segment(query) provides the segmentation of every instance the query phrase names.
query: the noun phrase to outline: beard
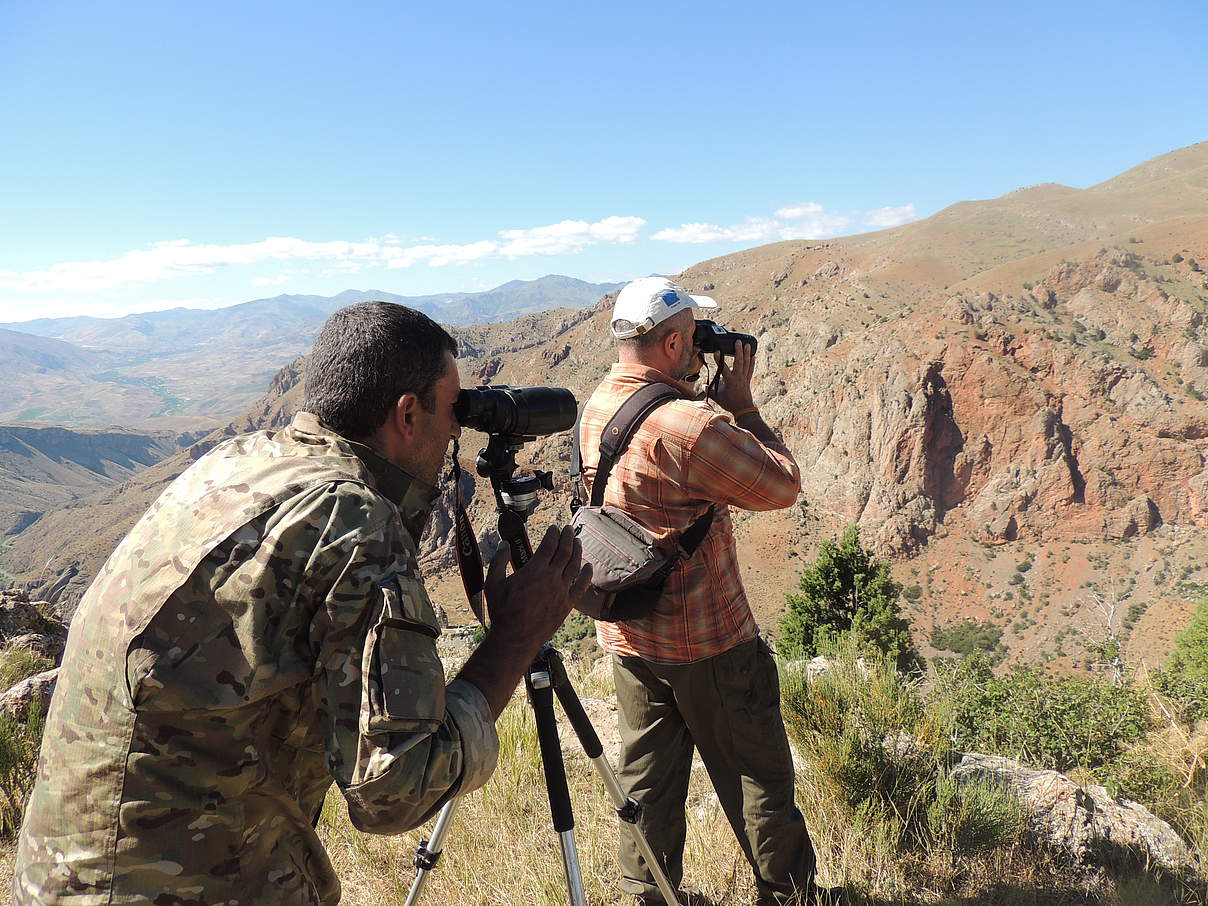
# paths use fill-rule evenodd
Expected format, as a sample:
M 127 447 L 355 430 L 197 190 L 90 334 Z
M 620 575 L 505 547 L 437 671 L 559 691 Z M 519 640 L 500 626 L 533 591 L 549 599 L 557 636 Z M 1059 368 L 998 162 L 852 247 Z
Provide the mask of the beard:
M 694 348 L 690 348 L 685 351 L 684 359 L 677 366 L 675 375 L 676 379 L 688 383 L 694 383 L 699 379 L 701 369 L 703 365 L 703 357 Z

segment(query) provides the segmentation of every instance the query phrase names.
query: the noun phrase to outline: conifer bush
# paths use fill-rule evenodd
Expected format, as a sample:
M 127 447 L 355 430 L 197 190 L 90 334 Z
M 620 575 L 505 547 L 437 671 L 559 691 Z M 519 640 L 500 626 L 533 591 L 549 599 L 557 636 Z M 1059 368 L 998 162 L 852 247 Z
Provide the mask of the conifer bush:
M 780 654 L 787 658 L 810 658 L 833 649 L 842 637 L 850 636 L 859 647 L 889 657 L 900 671 L 917 672 L 924 666 L 911 636 L 908 621 L 902 616 L 899 602 L 903 587 L 892 578 L 887 563 L 878 560 L 861 544 L 857 528 L 851 525 L 838 540 L 822 542 L 818 556 L 803 572 L 798 582 L 799 592 L 788 594 L 786 612 L 780 623 L 777 643 Z

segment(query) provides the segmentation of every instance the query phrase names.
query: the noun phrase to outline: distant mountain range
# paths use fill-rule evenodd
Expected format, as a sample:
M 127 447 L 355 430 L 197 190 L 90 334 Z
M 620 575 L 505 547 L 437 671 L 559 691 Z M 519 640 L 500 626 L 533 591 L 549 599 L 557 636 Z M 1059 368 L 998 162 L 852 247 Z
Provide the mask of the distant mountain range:
M 760 336 L 754 399 L 801 464 L 803 489 L 800 505 L 770 513 L 734 514 L 744 582 L 760 625 L 774 632 L 784 598 L 819 542 L 855 522 L 866 542 L 895 559 L 894 574 L 909 591 L 906 608 L 924 652 L 933 632 L 971 618 L 995 625 L 1014 657 L 1072 668 L 1109 628 L 1124 640 L 1128 662 L 1155 665 L 1189 615 L 1194 595 L 1208 592 L 1208 142 L 1164 155 L 1088 190 L 1039 185 L 987 200 L 961 203 L 907 226 L 833 240 L 779 242 L 699 263 L 681 274 L 683 285 L 718 298 L 718 322 Z M 298 363 L 279 373 L 262 400 L 222 430 L 113 486 L 57 508 L 0 542 L 2 567 L 28 581 L 39 596 L 75 600 L 123 533 L 172 478 L 223 435 L 284 422 L 302 397 Z M 609 296 L 591 308 L 523 316 L 515 321 L 457 328 L 463 378 L 568 387 L 582 400 L 607 371 L 616 351 L 608 332 Z M 460 598 L 443 507 L 433 519 L 424 568 L 434 599 L 455 612 Z M 526 446 L 523 465 L 553 469 L 565 491 L 568 437 L 561 433 Z M 530 523 L 530 534 L 565 515 L 565 493 L 548 495 Z M 470 512 L 481 532 L 494 524 L 491 495 L 480 485 Z M 479 439 L 469 432 L 462 439 L 463 458 L 472 457 Z
M 282 295 L 215 310 L 175 309 L 116 318 L 69 317 L 0 324 L 0 376 L 11 390 L 0 402 L 0 419 L 80 426 L 116 424 L 170 430 L 209 428 L 249 406 L 280 367 L 307 351 L 324 320 L 337 309 L 356 302 L 376 299 L 400 303 L 422 311 L 445 325 L 464 325 L 503 320 L 542 310 L 587 307 L 621 284 L 595 284 L 554 274 L 533 281 L 512 281 L 487 291 L 407 297 L 376 290 L 350 290 L 334 296 Z

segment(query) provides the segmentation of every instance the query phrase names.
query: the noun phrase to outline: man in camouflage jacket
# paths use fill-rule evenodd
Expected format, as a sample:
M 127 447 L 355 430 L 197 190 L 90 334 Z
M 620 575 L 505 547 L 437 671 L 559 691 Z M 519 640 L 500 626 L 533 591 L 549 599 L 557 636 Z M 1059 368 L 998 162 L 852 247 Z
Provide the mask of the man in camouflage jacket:
M 487 583 L 493 627 L 456 679 L 446 686 L 434 643 L 441 630 L 417 568 L 417 544 L 437 495 L 434 484 L 449 441 L 460 432 L 452 409 L 459 388 L 453 339 L 424 315 L 385 303 L 361 303 L 333 314 L 316 343 L 308 367 L 305 407 L 284 430 L 239 436 L 220 444 L 174 481 L 115 550 L 80 603 L 48 717 L 37 778 L 20 839 L 14 884 L 16 904 L 231 904 L 335 904 L 341 887 L 314 829 L 327 791 L 335 781 L 357 829 L 396 834 L 424 821 L 451 796 L 480 788 L 496 766 L 496 719 L 537 648 L 556 628 L 589 578 L 570 532 L 548 532 L 530 564 L 505 579 L 505 559 L 493 560 Z

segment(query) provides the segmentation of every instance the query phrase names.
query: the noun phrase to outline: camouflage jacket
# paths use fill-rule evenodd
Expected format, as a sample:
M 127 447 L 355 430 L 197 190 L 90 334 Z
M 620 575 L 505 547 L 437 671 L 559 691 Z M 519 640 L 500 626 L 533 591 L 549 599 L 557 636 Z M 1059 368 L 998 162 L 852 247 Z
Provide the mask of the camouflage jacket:
M 168 487 L 112 554 L 83 599 L 72 625 L 57 690 L 49 709 L 38 773 L 19 843 L 14 888 L 16 904 L 248 904 L 334 904 L 340 899 L 340 884 L 313 827 L 334 778 L 356 828 L 375 833 L 397 833 L 421 823 L 453 794 L 479 788 L 494 769 L 499 744 L 485 699 L 474 685 L 457 680 L 446 686 L 434 643 L 440 628 L 417 571 L 416 546 L 436 492 L 364 447 L 334 435 L 305 412 L 286 429 L 231 438 L 203 457 Z

